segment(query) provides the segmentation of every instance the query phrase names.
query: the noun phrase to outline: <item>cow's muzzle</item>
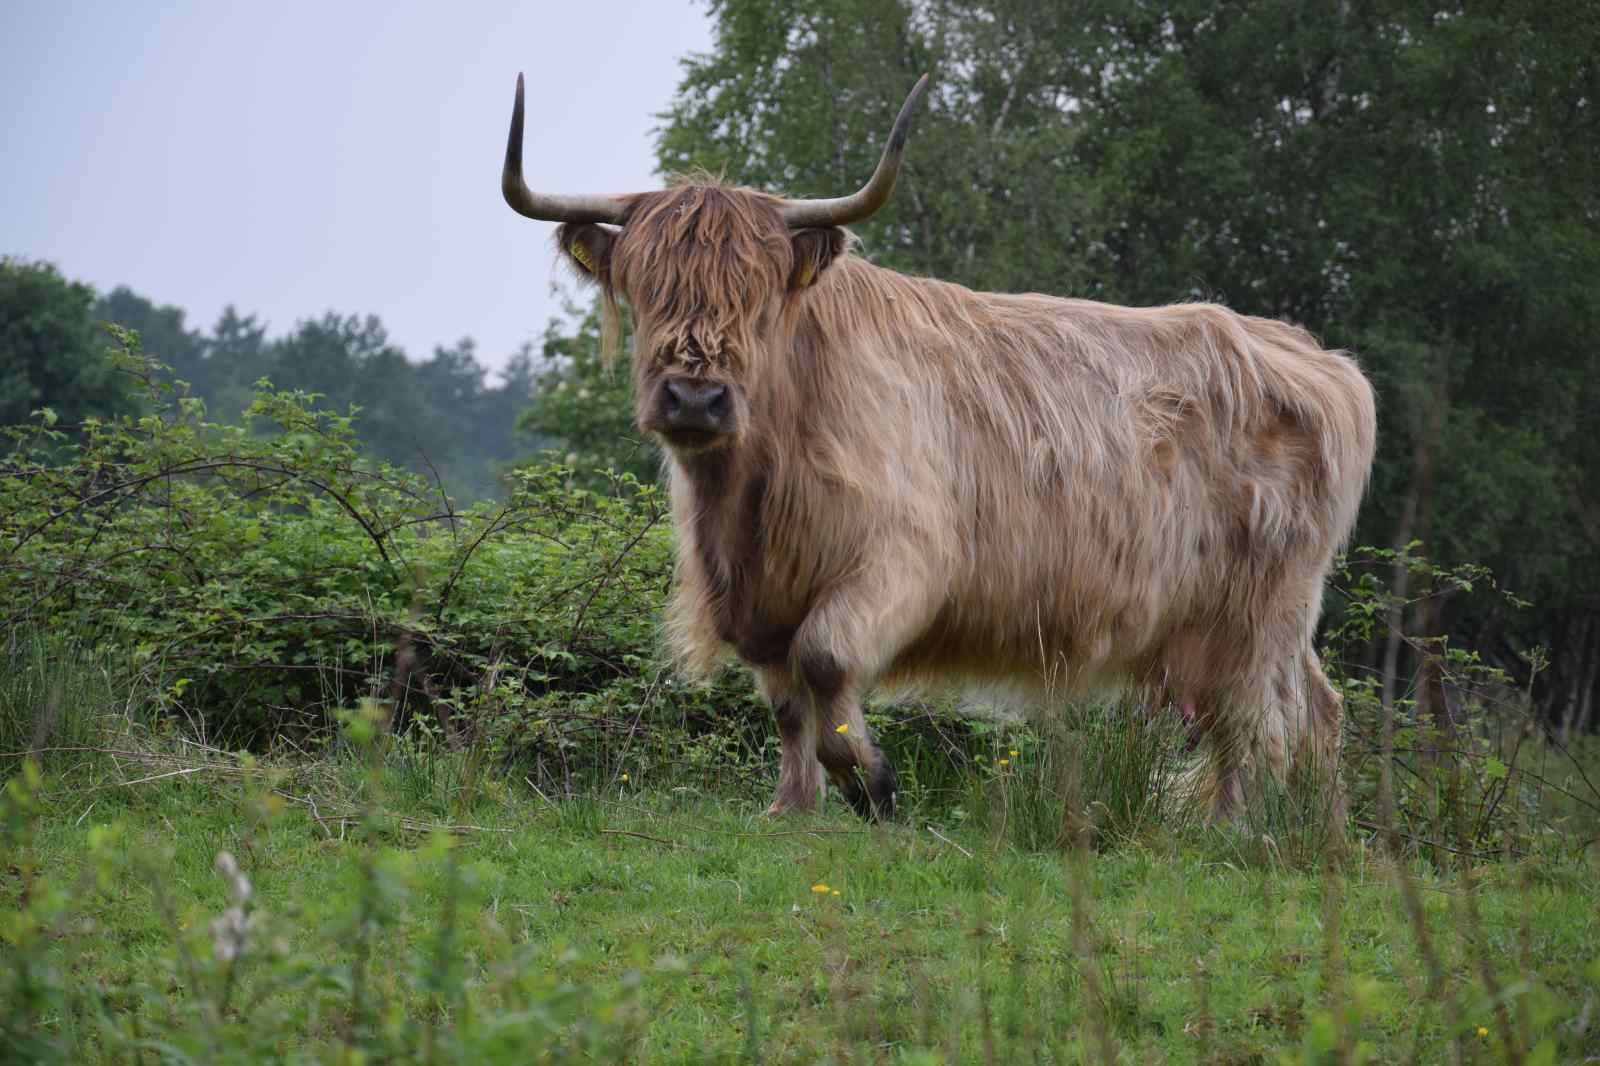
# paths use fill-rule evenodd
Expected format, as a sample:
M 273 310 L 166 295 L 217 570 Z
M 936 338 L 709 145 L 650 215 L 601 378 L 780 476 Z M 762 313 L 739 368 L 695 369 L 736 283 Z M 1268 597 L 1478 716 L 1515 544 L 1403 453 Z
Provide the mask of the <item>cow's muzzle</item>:
M 658 394 L 655 427 L 670 444 L 692 448 L 706 446 L 734 429 L 734 412 L 733 394 L 728 386 L 707 379 L 681 376 L 663 378 Z

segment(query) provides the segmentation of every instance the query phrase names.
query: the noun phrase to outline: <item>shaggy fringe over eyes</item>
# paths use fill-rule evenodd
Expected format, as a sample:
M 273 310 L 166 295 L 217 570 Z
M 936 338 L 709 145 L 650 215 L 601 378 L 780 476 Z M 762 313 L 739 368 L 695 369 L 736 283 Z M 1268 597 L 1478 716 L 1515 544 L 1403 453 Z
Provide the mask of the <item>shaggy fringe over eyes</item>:
M 615 290 L 627 296 L 637 324 L 640 314 L 651 320 L 656 354 L 691 363 L 701 359 L 736 371 L 745 370 L 766 305 L 785 291 L 793 265 L 793 247 L 775 198 L 747 189 L 713 185 L 686 185 L 640 195 L 618 240 L 605 290 L 602 317 L 602 351 L 608 360 L 621 350 L 621 323 Z

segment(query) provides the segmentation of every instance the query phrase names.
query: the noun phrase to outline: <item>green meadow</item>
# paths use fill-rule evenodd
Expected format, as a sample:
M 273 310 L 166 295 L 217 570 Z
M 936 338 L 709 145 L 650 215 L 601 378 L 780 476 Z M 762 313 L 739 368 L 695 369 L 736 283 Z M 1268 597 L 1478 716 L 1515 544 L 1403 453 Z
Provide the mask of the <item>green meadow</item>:
M 1575 1062 L 1600 1053 L 1600 914 L 1593 851 L 1551 841 L 1497 855 L 1389 850 L 1379 834 L 1309 825 L 1291 801 L 1218 829 L 1193 825 L 1172 809 L 1124 834 L 1085 821 L 1039 835 L 1066 739 L 1021 749 L 1002 768 L 976 771 L 955 800 L 915 795 L 896 822 L 868 827 L 837 805 L 814 817 L 765 818 L 757 782 L 716 792 L 683 774 L 639 782 L 631 774 L 566 797 L 472 769 L 470 754 L 409 751 L 356 719 L 349 744 L 319 757 L 240 758 L 182 738 L 103 734 L 94 752 L 44 752 L 49 775 L 13 764 L 4 802 L 2 1041 L 9 1062 L 1195 1062 Z

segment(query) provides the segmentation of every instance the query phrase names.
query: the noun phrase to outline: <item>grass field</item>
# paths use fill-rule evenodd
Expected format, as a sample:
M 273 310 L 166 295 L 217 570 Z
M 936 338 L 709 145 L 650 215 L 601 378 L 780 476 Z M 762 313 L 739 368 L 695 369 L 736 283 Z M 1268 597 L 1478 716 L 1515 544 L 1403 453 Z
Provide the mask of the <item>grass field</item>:
M 1258 828 L 1151 830 L 1092 848 L 1021 848 L 995 825 L 1003 803 L 978 816 L 916 810 L 888 827 L 867 828 L 846 812 L 768 821 L 751 794 L 713 795 L 668 783 L 639 792 L 626 780 L 562 802 L 487 773 L 463 802 L 460 754 L 426 774 L 391 760 L 375 773 L 357 758 L 300 759 L 271 767 L 181 747 L 166 758 L 57 754 L 48 780 L 15 773 L 7 789 L 0 901 L 5 917 L 5 1049 L 15 1061 L 638 1062 L 1573 1062 L 1600 1056 L 1600 898 L 1589 859 L 1555 855 L 1395 868 L 1369 839 L 1348 833 L 1333 864 L 1263 841 Z M 1017 787 L 996 777 L 981 789 Z

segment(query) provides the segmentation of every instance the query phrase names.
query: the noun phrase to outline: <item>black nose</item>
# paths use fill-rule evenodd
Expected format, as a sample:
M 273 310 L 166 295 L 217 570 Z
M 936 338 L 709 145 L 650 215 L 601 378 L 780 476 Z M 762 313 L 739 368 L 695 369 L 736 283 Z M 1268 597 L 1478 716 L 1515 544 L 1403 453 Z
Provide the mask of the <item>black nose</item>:
M 671 429 L 721 431 L 730 413 L 730 395 L 725 385 L 692 378 L 672 378 L 665 381 L 662 393 L 662 418 Z

